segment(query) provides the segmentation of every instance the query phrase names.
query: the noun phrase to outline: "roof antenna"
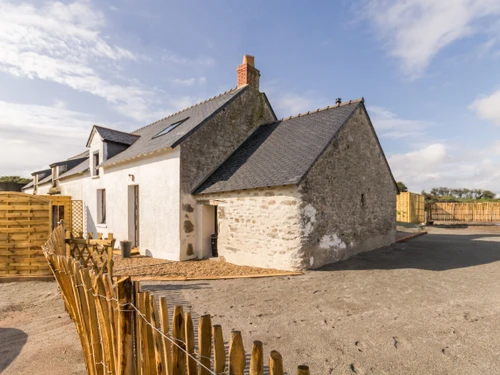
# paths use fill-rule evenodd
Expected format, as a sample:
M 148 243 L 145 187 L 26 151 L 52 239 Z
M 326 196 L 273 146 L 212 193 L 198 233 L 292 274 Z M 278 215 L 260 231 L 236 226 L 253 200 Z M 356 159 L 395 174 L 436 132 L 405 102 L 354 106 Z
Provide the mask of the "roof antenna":
M 336 101 L 336 105 L 338 106 L 342 103 L 342 99 L 341 98 L 337 98 Z

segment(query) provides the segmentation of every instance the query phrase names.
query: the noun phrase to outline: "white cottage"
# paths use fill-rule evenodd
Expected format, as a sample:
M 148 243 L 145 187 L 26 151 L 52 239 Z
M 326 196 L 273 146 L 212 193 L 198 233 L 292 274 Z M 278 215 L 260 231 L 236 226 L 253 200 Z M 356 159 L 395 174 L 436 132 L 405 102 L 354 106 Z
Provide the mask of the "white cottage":
M 238 84 L 236 88 L 169 116 L 130 133 L 98 126 L 93 126 L 86 146 L 88 150 L 65 161 L 52 164 L 49 171 L 34 172 L 34 181 L 24 188 L 25 192 L 37 194 L 46 193 L 68 195 L 85 203 L 86 231 L 107 233 L 112 232 L 117 240 L 131 240 L 141 253 L 164 259 L 179 260 L 220 256 L 234 263 L 289 269 L 317 268 L 324 264 L 343 259 L 359 251 L 365 251 L 392 243 L 395 235 L 395 198 L 397 188 L 362 100 L 337 105 L 279 122 L 265 94 L 259 91 L 260 72 L 255 68 L 253 56 L 246 56 L 237 70 Z M 218 235 L 217 246 L 211 241 L 214 234 Z

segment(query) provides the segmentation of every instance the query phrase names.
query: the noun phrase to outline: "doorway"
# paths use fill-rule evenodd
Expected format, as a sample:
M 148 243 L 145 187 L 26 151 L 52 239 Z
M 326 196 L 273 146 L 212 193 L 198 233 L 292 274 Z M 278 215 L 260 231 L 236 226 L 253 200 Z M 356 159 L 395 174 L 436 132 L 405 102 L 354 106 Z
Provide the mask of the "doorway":
M 140 241 L 140 210 L 139 189 L 139 185 L 132 185 L 128 187 L 128 213 L 129 221 L 128 219 L 129 235 L 129 239 L 132 243 L 132 248 L 139 247 Z
M 201 235 L 202 237 L 202 253 L 203 257 L 218 257 L 218 247 L 217 249 L 218 236 L 217 206 L 211 205 L 202 205 L 202 226 L 201 224 L 202 231 Z

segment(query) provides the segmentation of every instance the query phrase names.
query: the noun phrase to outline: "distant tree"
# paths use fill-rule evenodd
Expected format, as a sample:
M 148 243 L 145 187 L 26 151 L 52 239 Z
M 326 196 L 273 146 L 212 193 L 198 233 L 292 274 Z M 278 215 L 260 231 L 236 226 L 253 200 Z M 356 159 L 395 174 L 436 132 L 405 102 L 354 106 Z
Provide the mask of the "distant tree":
M 398 183 L 397 181 L 397 186 L 400 192 L 408 192 L 408 188 L 406 186 L 403 182 L 399 181 Z
M 27 178 L 23 178 L 19 176 L 1 176 L 0 178 L 0 182 L 7 182 L 21 184 L 25 185 L 32 181 L 32 179 Z
M 483 190 L 482 194 L 482 198 L 485 199 L 495 199 L 496 195 L 494 192 L 487 190 Z

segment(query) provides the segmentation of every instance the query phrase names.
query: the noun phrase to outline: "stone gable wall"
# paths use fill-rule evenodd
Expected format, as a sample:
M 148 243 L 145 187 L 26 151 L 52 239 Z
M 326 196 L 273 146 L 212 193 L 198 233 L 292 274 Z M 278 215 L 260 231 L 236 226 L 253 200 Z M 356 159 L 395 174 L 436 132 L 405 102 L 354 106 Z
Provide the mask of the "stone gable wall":
M 180 190 L 181 194 L 180 201 L 180 218 L 181 222 L 180 231 L 181 246 L 180 255 L 181 260 L 193 258 L 195 254 L 196 235 L 197 231 L 195 219 L 196 215 L 195 209 L 196 201 L 190 192 L 231 155 L 238 146 L 260 125 L 275 121 L 272 110 L 269 106 L 263 94 L 249 87 L 228 105 L 202 126 L 185 141 L 181 145 L 180 168 Z
M 304 260 L 303 268 L 317 268 L 323 265 L 341 260 L 360 252 L 367 251 L 391 244 L 395 241 L 396 196 L 397 191 L 389 169 L 385 161 L 373 130 L 370 125 L 363 105 L 359 105 L 349 121 L 311 169 L 299 187 L 302 198 L 301 208 Z
M 292 270 L 301 268 L 303 262 L 301 228 L 301 200 L 296 185 L 289 186 L 246 190 L 223 193 L 205 194 L 197 196 L 201 203 L 208 201 L 212 204 L 218 206 L 218 249 L 219 257 L 223 258 L 228 262 L 236 264 L 281 269 Z

